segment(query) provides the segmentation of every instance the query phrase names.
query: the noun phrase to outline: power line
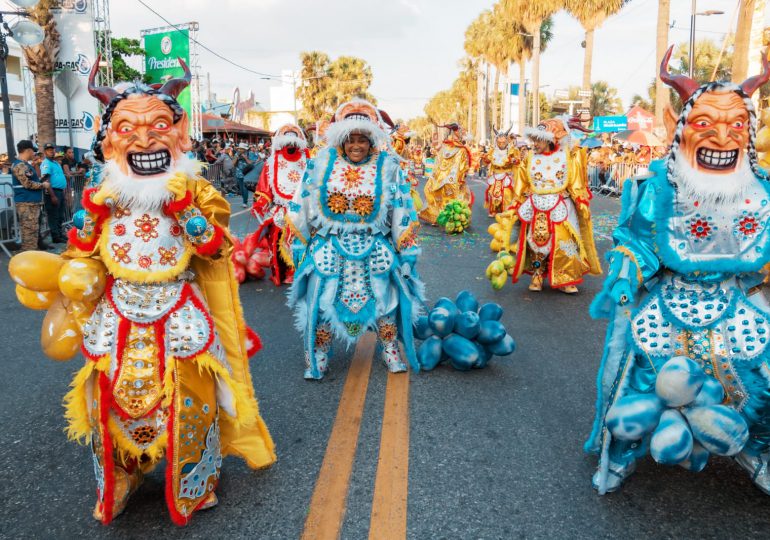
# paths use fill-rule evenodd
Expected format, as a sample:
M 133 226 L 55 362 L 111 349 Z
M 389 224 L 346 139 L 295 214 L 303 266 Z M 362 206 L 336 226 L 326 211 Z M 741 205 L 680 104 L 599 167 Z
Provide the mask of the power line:
M 259 72 L 239 64 L 214 51 L 196 39 L 191 37 L 190 39 L 199 46 L 218 58 L 236 67 L 245 71 L 259 76 L 265 78 L 277 80 L 283 80 L 282 76 Z M 172 27 L 178 32 L 183 33 L 183 30 L 177 25 L 172 23 L 162 15 L 142 0 L 138 0 L 136 1 L 146 8 L 157 16 L 167 24 Z

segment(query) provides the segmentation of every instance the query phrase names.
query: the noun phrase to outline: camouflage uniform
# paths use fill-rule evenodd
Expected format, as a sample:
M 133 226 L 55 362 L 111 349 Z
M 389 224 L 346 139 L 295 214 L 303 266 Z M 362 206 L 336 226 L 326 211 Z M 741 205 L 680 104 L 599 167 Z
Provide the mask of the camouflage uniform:
M 21 250 L 33 250 L 38 248 L 39 226 L 39 219 L 42 206 L 42 194 L 43 184 L 38 181 L 37 173 L 31 165 L 18 159 L 13 165 L 11 169 L 14 180 L 15 204 L 18 217 L 22 241 Z M 21 197 L 20 190 L 24 190 L 28 195 L 30 191 L 39 191 L 41 195 L 37 197 L 37 202 L 23 201 L 19 198 L 30 199 L 31 197 Z

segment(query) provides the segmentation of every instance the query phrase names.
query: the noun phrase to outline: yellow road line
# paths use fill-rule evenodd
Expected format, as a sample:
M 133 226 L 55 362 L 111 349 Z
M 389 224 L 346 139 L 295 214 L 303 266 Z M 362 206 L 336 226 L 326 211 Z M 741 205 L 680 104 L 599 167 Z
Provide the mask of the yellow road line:
M 369 540 L 396 540 L 406 538 L 408 479 L 409 449 L 409 373 L 388 373 L 379 458 L 376 477 L 369 534 Z
M 361 338 L 357 344 L 340 400 L 337 413 L 321 468 L 317 479 L 302 537 L 303 540 L 336 540 L 339 536 L 345 514 L 348 489 L 357 445 L 374 351 L 375 337 L 374 333 L 368 333 Z

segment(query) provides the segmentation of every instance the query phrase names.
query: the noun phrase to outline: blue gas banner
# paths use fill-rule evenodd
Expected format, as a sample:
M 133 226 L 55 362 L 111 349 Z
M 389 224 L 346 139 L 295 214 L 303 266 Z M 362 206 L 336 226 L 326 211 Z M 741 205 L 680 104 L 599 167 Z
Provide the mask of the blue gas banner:
M 605 132 L 614 132 L 623 131 L 628 129 L 628 119 L 624 116 L 599 116 L 593 118 L 593 131 L 602 133 Z

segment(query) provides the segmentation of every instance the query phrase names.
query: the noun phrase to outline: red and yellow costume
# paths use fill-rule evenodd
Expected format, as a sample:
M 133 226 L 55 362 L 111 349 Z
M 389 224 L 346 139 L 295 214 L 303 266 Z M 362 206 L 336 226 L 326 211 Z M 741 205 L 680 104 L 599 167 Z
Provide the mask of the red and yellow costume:
M 407 125 L 401 124 L 391 136 L 391 145 L 396 153 L 401 159 L 401 170 L 410 186 L 410 194 L 412 198 L 415 210 L 418 212 L 422 210 L 423 203 L 417 190 L 419 183 L 416 176 L 414 157 L 411 152 L 409 146 L 410 139 L 412 135 Z
M 304 176 L 309 155 L 304 134 L 298 126 L 287 124 L 278 129 L 272 141 L 272 152 L 262 171 L 254 196 L 255 201 L 251 212 L 256 216 L 264 220 L 256 232 L 257 239 L 266 238 L 267 242 L 273 283 L 279 287 L 283 280 L 290 284 L 294 272 L 290 249 L 292 239 L 290 230 L 285 227 L 284 218 L 287 208 Z
M 426 207 L 419 213 L 419 217 L 435 226 L 439 214 L 451 200 L 458 200 L 466 203 L 470 206 L 473 202 L 473 196 L 466 182 L 466 176 L 471 165 L 471 154 L 469 148 L 462 142 L 460 125 L 454 123 L 446 126 L 449 130 L 449 136 L 444 141 L 437 153 L 436 161 L 431 175 L 424 189 Z
M 519 149 L 509 142 L 508 134 L 504 132 L 496 133 L 496 143 L 486 156 L 489 163 L 489 171 L 487 179 L 487 189 L 485 193 L 485 207 L 491 217 L 509 208 L 513 201 L 513 186 L 517 168 L 521 160 Z
M 107 524 L 124 509 L 130 495 L 161 459 L 166 458 L 166 502 L 173 522 L 185 525 L 196 510 L 213 507 L 223 455 L 240 455 L 253 468 L 267 467 L 275 461 L 274 444 L 260 416 L 249 373 L 248 356 L 260 348 L 259 339 L 244 323 L 234 272 L 228 255 L 231 245 L 228 234 L 229 206 L 216 189 L 192 172 L 195 168 L 183 156 L 190 146 L 187 116 L 175 98 L 189 82 L 189 69 L 186 78 L 170 80 L 159 90 L 136 83 L 119 91 L 93 85 L 95 67 L 88 90 L 108 106 L 97 133 L 97 150 L 107 161 L 102 185 L 84 192 L 83 206 L 69 235 L 69 246 L 62 256 L 29 252 L 13 259 L 10 270 L 17 284 L 18 297 L 27 308 L 48 309 L 41 339 L 44 353 L 58 360 L 70 359 L 80 348 L 87 364 L 78 372 L 65 399 L 69 438 L 90 443 L 97 483 L 97 501 L 93 516 Z

